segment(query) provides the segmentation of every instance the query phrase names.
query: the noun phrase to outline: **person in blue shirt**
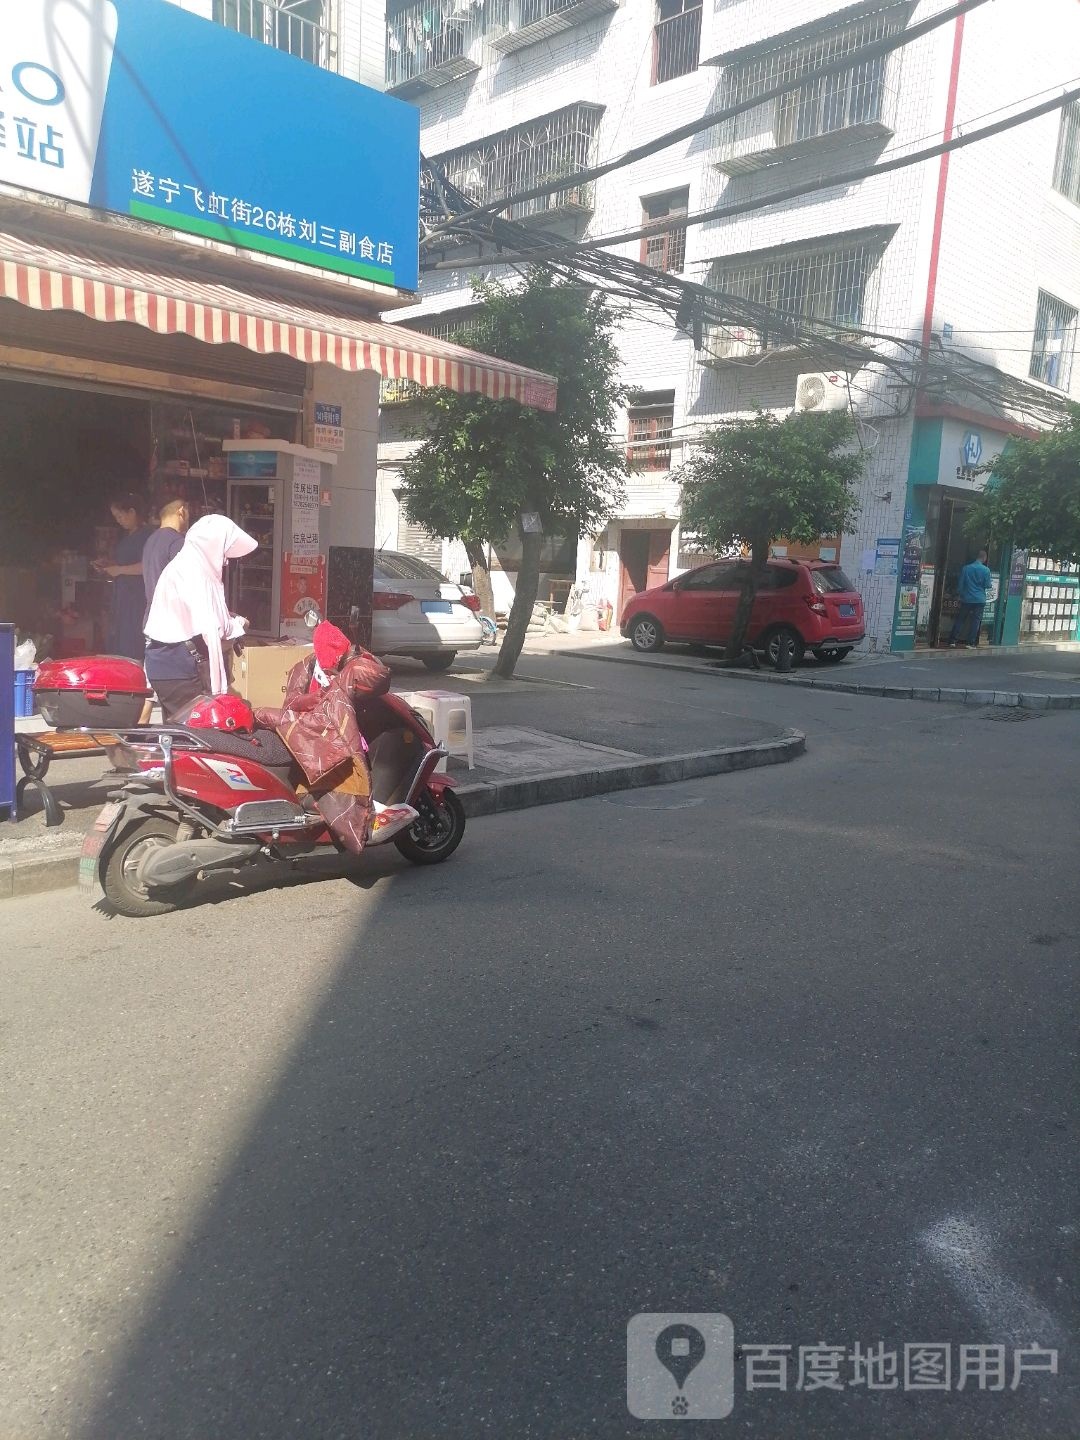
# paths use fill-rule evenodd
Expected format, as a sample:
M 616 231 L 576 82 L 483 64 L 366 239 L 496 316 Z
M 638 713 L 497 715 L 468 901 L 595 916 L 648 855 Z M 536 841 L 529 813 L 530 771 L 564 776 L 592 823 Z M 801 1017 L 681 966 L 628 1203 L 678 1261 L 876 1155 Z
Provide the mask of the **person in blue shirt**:
M 986 563 L 988 552 L 984 549 L 979 551 L 977 558 L 964 566 L 960 571 L 957 590 L 959 609 L 950 634 L 949 646 L 954 649 L 959 644 L 965 648 L 978 647 L 984 609 L 993 579 L 992 573 Z

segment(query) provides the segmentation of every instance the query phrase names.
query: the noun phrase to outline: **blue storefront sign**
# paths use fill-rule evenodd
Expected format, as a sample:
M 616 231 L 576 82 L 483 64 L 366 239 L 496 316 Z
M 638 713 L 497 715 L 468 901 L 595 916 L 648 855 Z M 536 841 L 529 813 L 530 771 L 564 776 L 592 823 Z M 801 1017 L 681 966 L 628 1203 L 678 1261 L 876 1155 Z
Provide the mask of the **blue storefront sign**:
M 398 288 L 415 289 L 418 281 L 419 117 L 417 109 L 158 0 L 4 0 L 4 43 L 0 60 L 0 181 L 272 255 Z

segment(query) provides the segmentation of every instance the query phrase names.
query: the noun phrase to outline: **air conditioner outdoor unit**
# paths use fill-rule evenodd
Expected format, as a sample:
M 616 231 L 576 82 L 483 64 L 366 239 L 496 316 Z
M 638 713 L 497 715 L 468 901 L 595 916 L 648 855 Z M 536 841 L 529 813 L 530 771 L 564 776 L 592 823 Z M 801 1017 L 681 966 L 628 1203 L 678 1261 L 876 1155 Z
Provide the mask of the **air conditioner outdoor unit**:
M 795 410 L 802 412 L 819 412 L 844 410 L 849 407 L 849 389 L 847 377 L 838 373 L 810 373 L 797 376 Z

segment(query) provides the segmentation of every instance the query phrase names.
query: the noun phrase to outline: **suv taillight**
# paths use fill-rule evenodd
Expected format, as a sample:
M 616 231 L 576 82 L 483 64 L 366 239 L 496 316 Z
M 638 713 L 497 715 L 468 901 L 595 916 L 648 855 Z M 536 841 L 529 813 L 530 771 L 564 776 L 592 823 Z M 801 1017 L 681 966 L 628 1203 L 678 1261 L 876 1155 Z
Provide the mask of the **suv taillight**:
M 480 598 L 473 594 L 462 594 L 460 601 L 466 608 L 475 613 L 479 613 L 481 608 Z
M 819 615 L 827 615 L 828 611 L 824 601 L 815 594 L 804 596 L 805 602 L 810 610 Z
M 396 610 L 413 601 L 415 597 L 410 594 L 402 592 L 382 591 L 375 590 L 373 594 L 372 605 L 373 610 Z

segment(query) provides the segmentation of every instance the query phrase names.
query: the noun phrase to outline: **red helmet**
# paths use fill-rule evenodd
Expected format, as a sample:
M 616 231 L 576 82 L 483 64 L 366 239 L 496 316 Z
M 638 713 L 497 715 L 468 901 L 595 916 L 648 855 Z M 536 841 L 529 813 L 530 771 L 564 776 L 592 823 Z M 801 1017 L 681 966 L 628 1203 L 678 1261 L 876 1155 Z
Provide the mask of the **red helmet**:
M 253 709 L 246 700 L 231 694 L 200 697 L 191 707 L 183 723 L 189 728 L 201 728 L 225 731 L 239 731 L 252 732 L 255 726 Z

